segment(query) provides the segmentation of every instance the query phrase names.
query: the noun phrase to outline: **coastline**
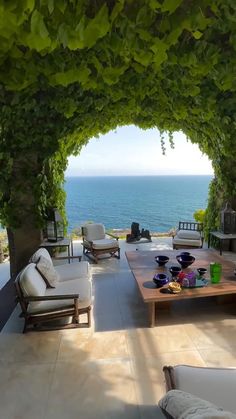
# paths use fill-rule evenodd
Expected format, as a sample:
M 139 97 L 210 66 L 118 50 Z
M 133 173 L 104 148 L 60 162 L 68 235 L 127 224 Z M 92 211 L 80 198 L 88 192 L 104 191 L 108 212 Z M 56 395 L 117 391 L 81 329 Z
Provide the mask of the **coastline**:
M 131 233 L 131 230 L 127 228 L 128 229 L 109 229 L 108 232 L 117 236 L 120 238 L 126 238 L 126 235 Z M 150 231 L 151 238 L 152 237 L 172 237 L 175 231 L 175 229 L 172 229 L 166 232 L 160 232 Z

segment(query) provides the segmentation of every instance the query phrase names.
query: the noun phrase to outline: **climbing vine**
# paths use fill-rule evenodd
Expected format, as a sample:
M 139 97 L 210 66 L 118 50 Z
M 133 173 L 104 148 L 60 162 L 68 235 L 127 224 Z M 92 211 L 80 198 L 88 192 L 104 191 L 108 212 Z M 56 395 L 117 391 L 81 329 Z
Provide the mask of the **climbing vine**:
M 63 210 L 65 197 L 61 189 L 68 156 L 80 152 L 82 146 L 93 137 L 122 125 L 134 124 L 143 129 L 158 127 L 162 134 L 167 131 L 173 146 L 173 131 L 182 130 L 193 143 L 197 143 L 202 151 L 212 160 L 217 179 L 217 190 L 225 200 L 236 196 L 236 171 L 235 166 L 236 152 L 234 131 L 236 126 L 236 80 L 235 76 L 236 54 L 236 4 L 234 0 L 72 0 L 13 0 L 1 2 L 0 49 L 0 161 L 1 173 L 0 180 L 1 220 L 7 227 L 18 228 L 28 214 L 34 214 L 34 223 L 40 226 L 47 206 L 57 206 Z M 212 190 L 207 213 L 209 228 L 213 222 L 214 203 L 220 195 Z M 162 147 L 166 147 L 162 136 Z

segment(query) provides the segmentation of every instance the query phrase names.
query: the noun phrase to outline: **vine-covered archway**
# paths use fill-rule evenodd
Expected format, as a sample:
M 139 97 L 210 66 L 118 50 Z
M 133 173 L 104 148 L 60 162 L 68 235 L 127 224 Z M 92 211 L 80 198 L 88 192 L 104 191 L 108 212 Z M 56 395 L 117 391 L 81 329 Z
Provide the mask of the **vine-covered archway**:
M 23 265 L 40 240 L 40 229 L 46 206 L 64 207 L 64 195 L 61 187 L 68 156 L 79 151 L 91 138 L 119 126 L 132 123 L 144 129 L 155 127 L 170 133 L 181 130 L 208 155 L 212 162 L 217 177 L 211 189 L 215 191 L 209 205 L 216 207 L 215 196 L 225 199 L 234 198 L 236 174 L 235 163 L 236 152 L 234 133 L 236 121 L 235 72 L 236 54 L 236 6 L 233 0 L 75 0 L 64 0 L 15 0 L 3 2 L 1 8 L 2 21 L 0 27 L 0 107 L 0 159 L 1 173 L 0 180 L 1 220 L 8 229 L 12 269 L 13 274 Z M 208 221 L 214 223 L 215 215 L 208 211 Z

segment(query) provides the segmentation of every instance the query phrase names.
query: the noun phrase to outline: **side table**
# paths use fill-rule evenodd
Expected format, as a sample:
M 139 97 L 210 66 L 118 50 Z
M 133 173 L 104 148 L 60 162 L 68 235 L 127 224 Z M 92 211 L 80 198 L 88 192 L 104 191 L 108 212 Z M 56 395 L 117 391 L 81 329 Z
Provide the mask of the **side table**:
M 67 247 L 68 256 L 68 260 L 69 264 L 70 262 L 71 255 L 73 258 L 73 242 L 72 240 L 68 238 L 66 238 L 62 239 L 62 240 L 54 242 L 50 242 L 46 240 L 42 241 L 39 247 L 43 247 L 47 249 L 59 248 L 63 247 Z
M 212 237 L 216 237 L 219 241 L 220 247 L 220 255 L 222 255 L 222 251 L 223 243 L 224 240 L 228 240 L 230 241 L 235 239 L 236 241 L 236 234 L 225 234 L 221 232 L 217 231 L 212 231 L 209 233 L 208 240 L 208 248 L 209 248 L 211 243 L 211 239 Z

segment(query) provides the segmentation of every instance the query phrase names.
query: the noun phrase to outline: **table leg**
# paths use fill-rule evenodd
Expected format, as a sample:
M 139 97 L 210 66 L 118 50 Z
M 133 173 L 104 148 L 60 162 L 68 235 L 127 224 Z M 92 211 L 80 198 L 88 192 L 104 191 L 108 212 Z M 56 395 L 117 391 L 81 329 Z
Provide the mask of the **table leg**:
M 208 239 L 208 249 L 210 247 L 211 235 L 209 232 Z
M 149 318 L 149 327 L 154 327 L 155 325 L 155 302 L 150 302 L 149 304 L 148 302 Z
M 74 256 L 73 251 L 73 239 L 71 239 L 71 256 L 73 257 Z
M 68 260 L 70 264 L 70 244 L 69 242 L 68 249 Z
M 220 255 L 222 255 L 222 246 L 223 240 L 220 239 Z

